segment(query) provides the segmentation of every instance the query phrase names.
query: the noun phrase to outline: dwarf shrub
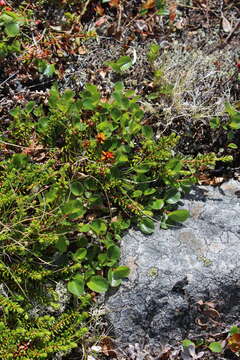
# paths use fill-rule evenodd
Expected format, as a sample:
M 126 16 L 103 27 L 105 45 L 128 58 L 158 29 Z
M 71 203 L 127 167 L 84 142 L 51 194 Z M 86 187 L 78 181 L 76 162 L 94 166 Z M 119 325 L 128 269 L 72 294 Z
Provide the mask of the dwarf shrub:
M 137 226 L 144 234 L 152 234 L 156 225 L 164 228 L 186 220 L 189 215 L 187 210 L 177 210 L 178 204 L 184 194 L 196 180 L 199 168 L 203 166 L 214 166 L 217 159 L 214 154 L 202 155 L 194 159 L 184 157 L 174 151 L 179 138 L 174 134 L 156 139 L 152 128 L 144 123 L 144 113 L 133 91 L 124 89 L 122 83 L 116 83 L 111 98 L 103 99 L 96 86 L 88 84 L 83 92 L 78 96 L 69 88 L 62 95 L 56 87 L 52 87 L 47 104 L 28 103 L 24 108 L 18 107 L 10 112 L 12 117 L 9 127 L 2 128 L 1 141 L 4 157 L 0 164 L 0 210 L 2 214 L 0 228 L 1 253 L 0 258 L 1 280 L 0 303 L 3 309 L 0 318 L 3 334 L 0 338 L 0 358 L 37 359 L 47 358 L 59 351 L 66 352 L 75 347 L 87 330 L 84 323 L 87 316 L 85 309 L 94 293 L 104 293 L 111 287 L 119 286 L 124 278 L 128 276 L 130 270 L 125 266 L 117 266 L 120 255 L 119 242 L 124 231 L 131 226 Z M 63 309 L 55 286 L 61 282 L 73 297 Z

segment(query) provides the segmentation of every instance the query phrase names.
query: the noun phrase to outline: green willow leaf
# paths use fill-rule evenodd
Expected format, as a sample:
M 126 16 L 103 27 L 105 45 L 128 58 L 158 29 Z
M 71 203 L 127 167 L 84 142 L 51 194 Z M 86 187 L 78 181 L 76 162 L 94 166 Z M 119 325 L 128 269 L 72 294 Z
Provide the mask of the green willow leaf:
M 223 348 L 222 350 L 222 345 L 218 342 L 212 342 L 209 346 L 209 348 L 212 352 L 217 353 L 218 353 L 222 352 Z
M 152 139 L 154 134 L 153 135 L 153 130 L 151 126 L 146 125 L 142 127 L 142 131 L 143 135 L 149 139 Z
M 82 276 L 78 274 L 70 281 L 68 283 L 67 287 L 69 292 L 78 297 L 84 294 L 84 281 Z
M 116 280 L 127 278 L 130 273 L 130 269 L 126 266 L 120 266 L 115 269 L 114 269 L 112 273 L 113 273 L 113 278 Z
M 188 210 L 182 209 L 184 210 L 177 210 L 169 213 L 168 216 L 168 220 L 176 222 L 182 222 L 186 221 L 189 217 L 190 215 Z
M 115 279 L 113 275 L 113 271 L 110 269 L 109 268 L 108 275 L 108 281 L 110 285 L 110 286 L 114 287 L 118 287 L 122 282 L 122 279 Z
M 70 200 L 64 204 L 61 208 L 63 214 L 72 217 L 70 218 L 82 217 L 85 213 L 86 212 L 82 205 L 82 202 L 78 199 L 74 200 Z
M 76 261 L 82 261 L 87 255 L 87 250 L 84 248 L 79 248 L 73 255 L 73 259 Z
M 55 245 L 58 250 L 62 253 L 66 252 L 68 248 L 69 244 L 69 240 L 64 236 L 60 236 Z
M 99 275 L 95 276 L 93 276 L 89 279 L 91 280 L 87 282 L 87 285 L 89 288 L 91 290 L 98 293 L 105 293 L 108 289 L 109 286 L 108 281 L 101 276 Z
M 163 208 L 164 204 L 164 200 L 162 199 L 158 199 L 154 200 L 151 204 L 150 203 L 151 209 L 155 210 L 159 210 Z
M 100 219 L 97 219 L 93 221 L 90 226 L 93 231 L 98 235 L 106 233 L 107 229 L 107 227 L 105 221 Z
M 107 254 L 108 258 L 112 259 L 117 261 L 120 257 L 120 249 L 119 247 L 115 245 L 111 245 L 107 250 Z
M 148 218 L 144 218 L 144 220 L 143 218 L 139 225 L 140 230 L 145 234 L 151 234 L 153 233 L 155 228 L 153 220 Z
M 15 22 L 13 22 L 5 24 L 5 28 L 4 29 L 6 34 L 10 37 L 14 37 L 19 34 L 20 30 L 19 24 Z
M 73 182 L 71 185 L 71 191 L 73 195 L 78 196 L 82 195 L 84 191 L 84 189 L 83 185 L 79 182 L 75 181 L 77 182 Z

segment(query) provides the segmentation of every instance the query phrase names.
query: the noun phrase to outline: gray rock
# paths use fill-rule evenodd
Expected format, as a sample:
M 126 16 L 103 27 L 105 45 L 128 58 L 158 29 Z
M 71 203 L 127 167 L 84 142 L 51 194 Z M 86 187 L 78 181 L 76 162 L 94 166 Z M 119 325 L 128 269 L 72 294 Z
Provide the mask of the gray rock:
M 219 187 L 203 186 L 195 187 L 185 199 L 183 208 L 188 208 L 192 216 L 182 225 L 166 230 L 157 229 L 153 235 L 147 236 L 138 231 L 130 230 L 122 240 L 122 254 L 121 263 L 127 265 L 131 268 L 131 275 L 118 290 L 107 298 L 105 304 L 108 318 L 116 338 L 123 348 L 124 344 L 128 345 L 141 344 L 142 347 L 151 345 L 163 348 L 167 344 L 174 344 L 183 339 L 198 335 L 226 330 L 226 326 L 237 324 L 240 318 L 240 198 L 240 183 L 234 180 L 230 180 Z

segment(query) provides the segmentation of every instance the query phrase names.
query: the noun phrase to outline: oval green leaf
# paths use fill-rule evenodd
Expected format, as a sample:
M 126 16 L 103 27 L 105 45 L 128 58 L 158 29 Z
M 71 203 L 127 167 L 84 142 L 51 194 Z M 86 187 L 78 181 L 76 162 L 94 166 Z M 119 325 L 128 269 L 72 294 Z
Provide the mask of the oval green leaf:
M 164 200 L 162 199 L 156 199 L 158 200 L 154 200 L 151 204 L 150 203 L 151 209 L 158 210 L 162 209 L 164 205 Z
M 210 120 L 210 125 L 211 129 L 215 129 L 219 128 L 220 124 L 220 120 L 219 117 L 215 117 Z
M 182 343 L 183 347 L 187 348 L 188 347 L 191 345 L 195 346 L 195 344 L 191 341 L 187 339 L 183 340 Z
M 222 345 L 218 342 L 212 342 L 211 344 L 210 342 L 209 348 L 212 352 L 217 353 L 223 352 L 222 351 Z
M 236 112 L 233 116 L 230 117 L 231 123 L 230 121 L 229 126 L 233 129 L 238 130 L 236 129 L 240 129 L 240 112 Z
M 125 71 L 129 69 L 132 65 L 133 64 L 131 58 L 128 56 L 124 56 L 119 59 L 120 61 L 119 60 L 120 69 L 121 71 Z
M 231 335 L 235 334 L 239 334 L 240 332 L 240 327 L 236 325 L 235 325 L 231 327 L 229 333 Z
M 108 259 L 109 258 L 117 261 L 120 257 L 120 249 L 119 247 L 115 245 L 111 245 L 107 250 Z
M 189 218 L 190 214 L 188 210 L 182 209 L 184 210 L 177 210 L 172 212 L 168 214 L 168 220 L 176 222 L 183 222 Z
M 82 202 L 78 199 L 74 200 L 70 200 L 64 204 L 61 208 L 63 214 L 66 215 L 71 216 L 71 218 L 74 218 L 79 217 L 84 215 L 86 211 L 85 210 L 82 205 Z
M 80 224 L 78 227 L 78 229 L 79 231 L 84 233 L 90 231 L 90 227 L 89 224 Z
M 225 110 L 231 118 L 233 116 L 238 112 L 236 110 L 230 103 L 226 102 L 225 103 Z
M 229 146 L 228 147 L 233 149 L 237 149 L 238 147 L 235 143 L 231 143 L 227 145 Z
M 154 188 L 149 188 L 144 191 L 144 195 L 148 196 L 151 195 L 156 192 L 156 189 Z
M 142 174 L 148 172 L 150 169 L 149 165 L 145 164 L 142 165 L 134 168 L 134 169 L 137 173 Z
M 149 139 L 152 139 L 153 137 L 153 130 L 151 126 L 146 125 L 142 127 L 142 132 L 145 137 Z
M 168 191 L 167 192 L 165 196 L 166 202 L 169 204 L 174 204 L 178 202 L 181 198 L 181 193 L 176 189 L 172 189 Z
M 109 268 L 108 275 L 108 280 L 110 284 L 110 286 L 115 287 L 119 286 L 122 282 L 122 280 L 120 279 L 116 280 L 118 279 L 114 279 L 113 275 L 113 271 L 110 269 Z
M 93 231 L 98 235 L 106 233 L 107 229 L 107 227 L 104 221 L 100 219 L 97 219 L 93 221 L 90 226 Z
M 47 64 L 45 69 L 44 70 L 43 75 L 47 76 L 48 77 L 54 76 L 52 75 L 56 72 L 54 64 Z
M 123 279 L 127 277 L 128 277 L 129 273 L 130 273 L 130 269 L 126 266 L 121 266 L 117 267 L 117 268 L 113 270 L 112 274 L 114 279 L 116 280 Z
M 67 287 L 69 292 L 78 297 L 82 295 L 84 292 L 84 282 L 81 276 L 81 275 L 77 276 L 73 279 L 74 280 L 69 281 Z
M 10 37 L 14 37 L 19 34 L 20 29 L 19 24 L 15 22 L 13 22 L 5 24 L 5 33 Z
M 133 192 L 132 196 L 133 198 L 137 198 L 141 196 L 142 196 L 142 191 L 141 190 L 137 190 Z
M 83 185 L 79 182 L 73 182 L 71 185 L 71 191 L 73 195 L 78 196 L 82 195 L 83 191 L 84 193 L 84 189 Z
M 57 241 L 55 245 L 58 250 L 62 253 L 66 252 L 69 244 L 69 240 L 64 236 L 60 236 Z
M 108 289 L 109 285 L 106 279 L 99 275 L 95 276 L 93 276 L 89 279 L 91 280 L 87 282 L 87 287 L 88 285 L 89 289 L 95 292 L 101 293 L 105 293 Z
M 87 254 L 87 250 L 84 248 L 79 248 L 73 255 L 73 259 L 76 261 L 80 261 L 84 259 L 85 258 Z
M 139 226 L 140 230 L 145 234 L 152 234 L 154 232 L 154 228 L 155 228 L 153 220 L 148 218 L 144 218 L 141 222 Z
M 55 200 L 57 199 L 58 195 L 58 189 L 54 188 L 50 188 L 50 190 L 46 193 L 45 194 L 45 199 L 46 203 L 51 203 Z
M 182 167 L 182 163 L 181 160 L 175 159 L 171 159 L 171 161 L 170 159 L 166 165 L 166 169 L 171 170 L 177 173 L 178 172 L 180 171 Z
M 122 153 L 121 153 L 117 156 L 116 160 L 116 164 L 125 163 L 129 161 L 128 156 Z

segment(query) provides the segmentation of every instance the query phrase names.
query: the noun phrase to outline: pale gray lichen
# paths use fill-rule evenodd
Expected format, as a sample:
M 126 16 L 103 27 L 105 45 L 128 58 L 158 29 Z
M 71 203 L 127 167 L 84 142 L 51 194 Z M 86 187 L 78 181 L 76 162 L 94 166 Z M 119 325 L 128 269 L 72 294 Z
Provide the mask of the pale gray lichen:
M 47 291 L 46 292 L 48 300 L 49 301 L 48 306 L 39 302 L 34 304 L 33 308 L 29 311 L 29 315 L 35 317 L 44 316 L 42 315 L 51 314 L 62 314 L 65 310 L 70 301 L 71 297 L 71 295 L 67 290 L 66 286 L 62 281 L 58 281 L 60 282 L 57 282 L 55 288 L 54 288 L 52 284 L 49 284 L 45 287 L 47 287 Z

